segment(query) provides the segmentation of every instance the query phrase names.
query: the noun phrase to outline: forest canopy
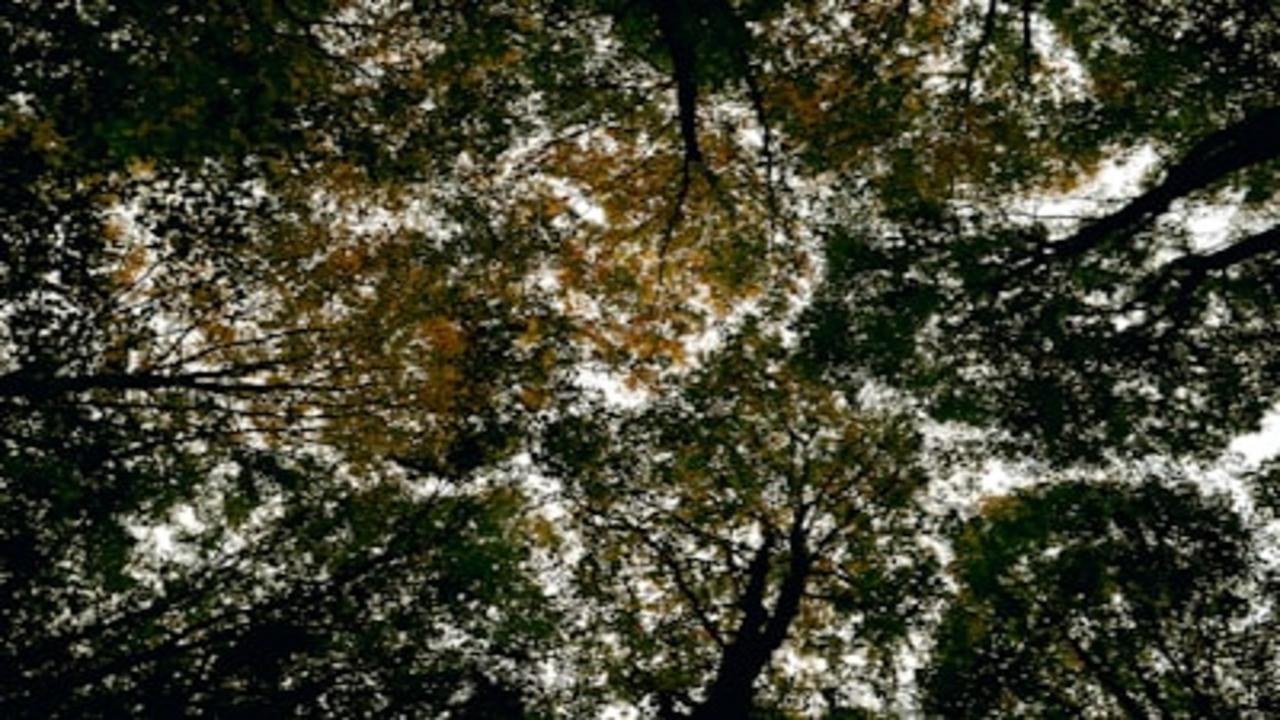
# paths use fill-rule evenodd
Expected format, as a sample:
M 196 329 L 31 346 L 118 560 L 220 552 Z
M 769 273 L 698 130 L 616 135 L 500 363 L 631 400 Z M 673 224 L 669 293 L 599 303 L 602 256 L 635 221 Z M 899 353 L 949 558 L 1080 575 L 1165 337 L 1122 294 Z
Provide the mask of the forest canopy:
M 1280 7 L 1272 0 L 29 0 L 0 7 L 0 604 L 0 715 L 5 717 L 824 718 L 956 717 L 1261 718 L 1280 714 L 1279 438 L 1246 459 L 1232 452 L 1280 409 Z

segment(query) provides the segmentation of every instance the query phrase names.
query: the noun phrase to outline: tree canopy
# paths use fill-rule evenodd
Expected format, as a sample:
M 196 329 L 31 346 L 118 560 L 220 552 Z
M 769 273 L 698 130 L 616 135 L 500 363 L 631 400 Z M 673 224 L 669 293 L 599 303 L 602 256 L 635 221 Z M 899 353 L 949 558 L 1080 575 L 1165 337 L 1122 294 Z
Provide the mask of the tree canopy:
M 957 545 L 957 572 L 963 589 L 941 626 L 938 659 L 928 678 L 928 710 L 947 717 L 983 717 L 999 714 L 1027 717 L 1080 717 L 1092 710 L 1123 717 L 1252 717 L 1275 713 L 1275 620 L 1253 614 L 1250 595 L 1274 593 L 1274 573 L 1261 572 L 1246 527 L 1220 503 L 1206 503 L 1192 487 L 1149 483 L 1135 486 L 1065 484 L 996 501 L 964 530 Z
M 1256 467 L 1225 462 L 1233 439 L 1259 429 L 1280 398 L 1280 10 L 1272 0 L 493 0 L 86 0 L 30 0 L 0 9 L 0 708 L 5 717 L 637 717 L 690 718 L 1051 717 L 1265 717 L 1278 711 L 1275 461 Z M 1024 468 L 1019 490 L 978 482 L 993 462 Z

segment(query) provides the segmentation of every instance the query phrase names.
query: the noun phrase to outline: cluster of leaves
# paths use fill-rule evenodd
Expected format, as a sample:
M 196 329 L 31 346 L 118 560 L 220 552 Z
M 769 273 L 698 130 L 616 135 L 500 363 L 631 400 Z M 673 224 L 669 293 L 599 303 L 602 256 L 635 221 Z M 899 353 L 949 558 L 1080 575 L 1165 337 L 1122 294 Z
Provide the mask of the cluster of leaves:
M 1068 483 L 1021 493 L 992 503 L 964 529 L 957 544 L 956 574 L 962 591 L 941 625 L 938 659 L 927 678 L 929 712 L 949 717 L 1079 717 L 1094 713 L 1123 717 L 1262 717 L 1276 712 L 1275 617 L 1258 611 L 1259 598 L 1274 597 L 1276 578 L 1260 562 L 1250 533 L 1222 497 L 1208 503 L 1193 487 L 1148 482 L 1138 485 Z

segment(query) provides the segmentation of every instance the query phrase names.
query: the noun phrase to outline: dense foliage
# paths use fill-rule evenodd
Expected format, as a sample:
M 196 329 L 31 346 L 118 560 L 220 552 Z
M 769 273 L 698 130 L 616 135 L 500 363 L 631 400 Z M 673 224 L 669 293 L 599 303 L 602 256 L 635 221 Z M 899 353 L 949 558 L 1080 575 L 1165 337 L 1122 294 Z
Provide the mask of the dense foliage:
M 0 7 L 0 603 L 0 715 L 7 717 L 594 717 L 608 712 L 669 718 L 1066 717 L 1265 717 L 1280 712 L 1275 535 L 1277 467 L 1210 469 L 1237 436 L 1256 430 L 1280 396 L 1280 10 L 1272 0 L 493 0 L 29 0 Z M 1019 491 L 967 483 L 997 460 L 1026 469 Z
M 1255 615 L 1249 599 L 1257 592 L 1274 596 L 1276 577 L 1258 571 L 1257 551 L 1237 516 L 1219 503 L 1206 503 L 1192 487 L 1149 483 L 1135 486 L 1066 484 L 1004 499 L 967 527 L 957 544 L 956 572 L 963 589 L 940 629 L 938 661 L 929 678 L 928 710 L 943 716 L 1083 717 L 1091 712 L 1126 717 L 1263 717 L 1277 712 L 1273 688 L 1277 682 L 1275 618 Z

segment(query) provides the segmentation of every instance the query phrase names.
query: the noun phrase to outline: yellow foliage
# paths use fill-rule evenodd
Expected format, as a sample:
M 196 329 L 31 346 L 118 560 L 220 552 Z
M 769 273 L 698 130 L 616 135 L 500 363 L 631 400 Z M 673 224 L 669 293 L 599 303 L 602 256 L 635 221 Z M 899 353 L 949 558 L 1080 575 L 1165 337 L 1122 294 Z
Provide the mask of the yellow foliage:
M 540 322 L 537 317 L 532 317 L 527 321 L 525 329 L 516 340 L 517 345 L 524 348 L 528 348 L 537 344 L 542 336 L 542 332 Z
M 36 124 L 31 135 L 31 143 L 33 148 L 42 152 L 51 153 L 60 149 L 64 143 L 63 139 L 56 129 L 52 121 L 45 119 Z
M 327 270 L 331 273 L 353 275 L 358 274 L 365 266 L 367 259 L 367 254 L 362 247 L 356 247 L 340 248 L 331 253 L 326 260 L 325 265 Z
M 1004 495 L 985 498 L 980 504 L 980 513 L 984 516 L 990 518 L 996 518 L 1010 515 L 1017 509 L 1019 502 L 1016 497 L 1009 495 Z
M 154 178 L 156 168 L 154 160 L 147 158 L 131 157 L 126 166 L 126 170 L 132 178 L 139 180 L 149 180 Z
M 125 227 L 122 221 L 118 218 L 112 217 L 102 224 L 102 233 L 103 239 L 110 243 L 116 243 L 125 237 Z M 127 255 L 125 259 L 126 264 L 130 261 Z
M 418 334 L 429 342 L 432 347 L 441 355 L 447 358 L 456 357 L 466 350 L 466 344 L 465 335 L 453 321 L 441 316 L 434 316 L 421 321 L 418 325 Z
M 561 538 L 552 522 L 546 518 L 541 516 L 535 516 L 528 521 L 527 526 L 529 534 L 537 545 L 554 548 L 561 544 Z
M 202 327 L 203 334 L 211 342 L 218 345 L 230 343 L 235 341 L 237 334 L 234 328 L 224 323 L 214 321 Z
M 457 368 L 449 365 L 434 366 L 429 373 L 426 381 L 418 388 L 417 397 L 420 405 L 428 411 L 443 413 L 447 412 L 452 408 L 457 395 L 457 389 L 462 379 L 462 374 Z

